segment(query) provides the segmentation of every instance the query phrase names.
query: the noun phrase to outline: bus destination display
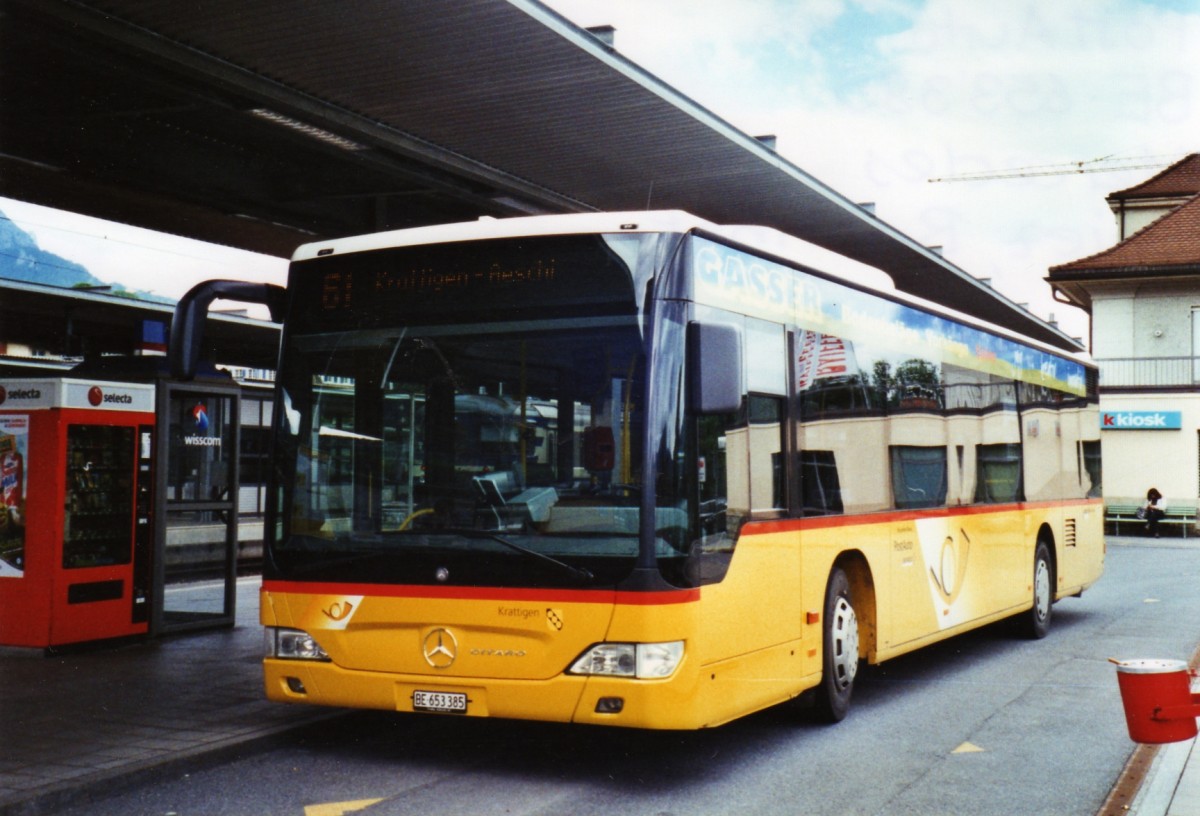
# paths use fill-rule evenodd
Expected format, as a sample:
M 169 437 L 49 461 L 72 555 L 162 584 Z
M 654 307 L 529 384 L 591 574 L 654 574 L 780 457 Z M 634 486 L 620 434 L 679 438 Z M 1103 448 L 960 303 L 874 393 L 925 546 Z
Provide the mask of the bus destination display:
M 472 270 L 452 270 L 444 271 L 433 268 L 402 268 L 377 270 L 372 274 L 363 275 L 348 271 L 333 271 L 323 274 L 321 288 L 321 307 L 326 312 L 354 308 L 357 297 L 361 302 L 371 302 L 378 297 L 389 298 L 399 294 L 431 296 L 437 298 L 449 297 L 486 290 L 517 288 L 537 289 L 554 282 L 557 272 L 555 258 L 535 258 L 522 268 L 507 267 L 495 261 L 489 267 Z
M 532 241 L 499 240 L 413 247 L 321 257 L 297 265 L 289 285 L 301 295 L 294 301 L 327 328 L 332 324 L 366 326 L 407 313 L 440 320 L 506 311 L 545 310 L 548 303 L 560 307 L 604 305 L 602 311 L 612 313 L 611 303 L 624 312 L 633 309 L 632 274 L 596 236 L 556 236 Z

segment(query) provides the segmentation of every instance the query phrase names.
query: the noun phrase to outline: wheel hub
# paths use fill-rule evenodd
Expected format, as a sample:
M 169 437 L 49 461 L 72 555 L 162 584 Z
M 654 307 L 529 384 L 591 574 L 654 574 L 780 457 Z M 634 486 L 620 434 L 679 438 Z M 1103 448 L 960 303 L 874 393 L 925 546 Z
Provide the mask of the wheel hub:
M 1043 620 L 1047 617 L 1051 603 L 1050 572 L 1048 564 L 1044 561 L 1039 560 L 1036 567 L 1034 589 L 1036 614 L 1039 620 Z
M 859 635 L 856 613 L 846 598 L 838 598 L 835 605 L 831 631 L 832 665 L 835 683 L 839 689 L 845 689 L 853 683 L 858 667 Z

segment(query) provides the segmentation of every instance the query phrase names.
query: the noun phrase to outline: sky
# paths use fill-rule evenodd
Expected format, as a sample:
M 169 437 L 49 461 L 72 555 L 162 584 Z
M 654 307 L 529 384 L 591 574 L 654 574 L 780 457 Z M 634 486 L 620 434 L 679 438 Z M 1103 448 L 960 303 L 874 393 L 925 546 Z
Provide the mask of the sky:
M 230 278 L 260 282 L 286 283 L 287 260 L 194 240 L 0 197 L 0 212 L 34 237 L 41 248 L 87 267 L 90 272 L 105 283 L 116 283 L 131 291 L 145 291 L 177 299 L 198 282 L 215 278 Z
M 1044 279 L 1050 267 L 1101 251 L 1116 242 L 1115 221 L 1104 200 L 1107 194 L 1134 185 L 1200 146 L 1200 0 L 642 0 L 547 0 L 550 7 L 580 26 L 613 25 L 619 53 L 750 135 L 775 134 L 780 155 L 855 202 L 875 202 L 877 216 L 922 244 L 942 246 L 945 257 L 1043 318 L 1053 315 L 1069 335 L 1087 338 L 1087 318 L 1081 311 L 1054 301 Z M 42 247 L 84 264 L 101 279 L 174 297 L 207 276 L 283 281 L 286 261 L 136 230 L 0 199 L 0 210 L 34 234 Z M 1053 169 L 1113 156 L 1123 165 L 1158 165 L 1129 170 L 1033 176 L 1028 168 Z M 979 172 L 1025 176 L 977 181 L 928 181 Z
M 1113 155 L 1125 165 L 1169 164 L 1200 147 L 1200 0 L 740 0 L 548 0 L 548 5 L 579 26 L 613 25 L 616 50 L 747 134 L 775 134 L 780 155 L 855 202 L 874 202 L 879 217 L 922 244 L 942 246 L 946 258 L 1045 319 L 1053 314 L 1067 334 L 1087 338 L 1087 317 L 1081 311 L 1054 301 L 1045 279 L 1050 267 L 1093 254 L 1116 243 L 1115 219 L 1103 199 L 1152 176 L 1160 168 L 933 183 L 929 179 L 1063 166 Z

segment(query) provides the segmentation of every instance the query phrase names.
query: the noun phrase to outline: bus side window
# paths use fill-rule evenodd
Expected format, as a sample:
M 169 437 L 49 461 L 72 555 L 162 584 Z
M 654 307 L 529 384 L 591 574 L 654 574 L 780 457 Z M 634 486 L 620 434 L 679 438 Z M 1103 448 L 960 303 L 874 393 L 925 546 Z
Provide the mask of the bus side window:
M 834 450 L 806 450 L 799 453 L 799 464 L 802 501 L 802 513 L 807 516 L 816 515 L 840 514 L 844 512 L 840 483 Z
M 699 517 L 700 533 L 703 538 L 724 535 L 731 527 L 735 532 L 740 522 L 735 521 L 731 526 L 728 516 L 729 502 L 729 464 L 727 460 L 727 430 L 736 423 L 736 414 L 720 414 L 716 415 L 703 415 L 698 418 L 698 446 L 697 479 L 699 491 Z
M 748 397 L 748 463 L 750 490 L 750 509 L 754 513 L 782 511 L 786 508 L 785 473 L 783 451 L 783 425 L 784 402 L 782 398 L 756 395 Z
M 891 446 L 890 451 L 893 498 L 896 508 L 905 509 L 940 507 L 945 505 L 947 490 L 947 455 L 945 447 L 906 446 Z
M 785 511 L 787 506 L 785 443 L 785 396 L 787 392 L 788 366 L 787 335 L 783 325 L 747 317 L 745 325 L 745 366 L 749 395 L 746 399 L 747 425 L 747 463 L 749 487 L 748 507 L 753 514 L 777 515 Z
M 591 473 L 610 471 L 614 468 L 615 460 L 615 443 L 612 427 L 602 426 L 600 427 L 589 427 L 585 429 L 583 437 L 583 462 L 585 469 Z
M 1020 444 L 976 445 L 976 484 L 974 501 L 978 503 L 1005 503 L 1017 501 L 1023 498 L 1021 494 L 1021 461 L 1022 452 Z
M 785 329 L 781 324 L 709 310 L 704 325 L 737 325 L 744 340 L 740 355 L 745 378 L 740 405 L 733 411 L 718 413 L 699 412 L 697 419 L 697 451 L 696 474 L 699 497 L 699 525 L 704 548 L 732 548 L 743 522 L 753 514 L 779 515 L 787 508 L 786 461 L 784 450 L 788 358 Z M 693 365 L 692 374 L 696 373 L 700 360 Z M 694 328 L 690 342 L 697 341 Z
M 1086 493 L 1087 497 L 1098 497 L 1102 495 L 1101 444 L 1099 440 L 1081 440 L 1079 444 L 1084 473 L 1086 476 L 1088 489 Z

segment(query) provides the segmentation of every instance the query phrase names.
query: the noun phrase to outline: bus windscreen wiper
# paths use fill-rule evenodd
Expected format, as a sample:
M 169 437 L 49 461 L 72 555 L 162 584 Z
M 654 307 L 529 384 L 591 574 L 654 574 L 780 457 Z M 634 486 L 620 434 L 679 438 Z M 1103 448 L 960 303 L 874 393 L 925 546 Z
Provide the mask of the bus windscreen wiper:
M 573 575 L 581 581 L 589 583 L 595 580 L 595 575 L 585 567 L 578 567 L 533 549 L 512 541 L 505 537 L 493 532 L 474 530 L 445 530 L 449 532 L 476 539 L 483 538 L 492 540 L 512 550 L 551 564 Z

